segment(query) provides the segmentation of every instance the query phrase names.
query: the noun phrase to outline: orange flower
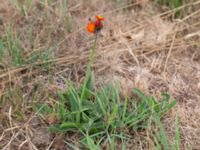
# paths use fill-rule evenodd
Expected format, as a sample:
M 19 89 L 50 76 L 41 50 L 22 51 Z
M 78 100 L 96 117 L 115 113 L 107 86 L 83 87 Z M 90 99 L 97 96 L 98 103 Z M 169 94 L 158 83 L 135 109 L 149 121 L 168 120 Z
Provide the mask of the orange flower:
M 87 26 L 87 31 L 91 33 L 94 33 L 95 31 L 95 23 L 93 22 L 89 22 Z
M 90 21 L 87 26 L 87 31 L 91 33 L 96 33 L 100 31 L 103 27 L 102 21 L 104 21 L 104 18 L 103 17 L 98 15 L 97 17 L 96 15 L 96 21 L 95 22 L 91 21 L 91 18 Z
M 102 16 L 98 15 L 97 17 L 96 15 L 96 19 L 102 21 L 104 21 L 104 18 Z

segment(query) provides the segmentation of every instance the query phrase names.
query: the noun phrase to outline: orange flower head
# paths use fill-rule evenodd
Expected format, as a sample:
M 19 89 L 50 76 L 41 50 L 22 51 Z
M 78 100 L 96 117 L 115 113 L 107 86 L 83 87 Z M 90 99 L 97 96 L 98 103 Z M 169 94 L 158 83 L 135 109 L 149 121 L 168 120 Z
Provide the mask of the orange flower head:
M 97 14 L 96 19 L 100 21 L 104 21 L 105 20 L 102 16 L 98 15 Z
M 91 33 L 96 33 L 100 31 L 103 27 L 102 21 L 104 21 L 104 18 L 103 17 L 98 15 L 97 17 L 96 15 L 96 21 L 93 22 L 93 20 L 92 22 L 90 18 L 89 21 L 90 21 L 87 26 L 87 31 Z
M 91 22 L 88 23 L 87 27 L 87 31 L 91 33 L 94 33 L 95 31 L 95 23 L 91 21 Z

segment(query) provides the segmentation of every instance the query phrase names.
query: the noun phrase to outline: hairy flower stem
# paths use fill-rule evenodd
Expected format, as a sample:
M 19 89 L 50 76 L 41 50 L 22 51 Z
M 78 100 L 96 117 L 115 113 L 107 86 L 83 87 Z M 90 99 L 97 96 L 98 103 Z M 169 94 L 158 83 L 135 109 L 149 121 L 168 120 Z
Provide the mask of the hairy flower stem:
M 90 50 L 89 61 L 87 68 L 87 69 L 91 69 L 92 66 L 94 62 L 95 53 L 97 41 L 98 36 L 98 32 L 96 32 L 95 35 L 95 37 L 92 49 Z
M 92 70 L 92 66 L 94 62 L 95 53 L 97 41 L 98 36 L 98 32 L 96 32 L 95 35 L 94 43 L 92 48 L 91 49 L 89 53 L 89 61 L 87 66 L 86 75 L 84 83 L 83 89 L 86 90 L 86 84 L 90 78 Z M 82 91 L 81 97 L 81 101 L 83 101 L 84 93 L 84 91 Z
M 95 55 L 96 47 L 98 36 L 98 32 L 95 33 L 95 37 L 94 41 L 93 46 L 90 50 L 89 55 L 89 61 L 87 66 L 87 70 L 86 79 L 87 77 L 87 76 L 91 74 L 92 68 L 92 66 L 94 62 Z

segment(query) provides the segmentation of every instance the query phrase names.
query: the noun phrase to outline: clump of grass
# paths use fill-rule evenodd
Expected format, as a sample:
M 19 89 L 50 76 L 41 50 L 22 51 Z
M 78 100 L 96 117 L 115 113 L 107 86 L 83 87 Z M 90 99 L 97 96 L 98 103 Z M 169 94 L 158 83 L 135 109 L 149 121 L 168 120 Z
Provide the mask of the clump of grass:
M 7 89 L 7 93 L 3 96 L 0 99 L 0 105 L 4 106 L 6 107 L 2 110 L 6 111 L 10 108 L 12 108 L 12 112 L 13 111 L 12 117 L 19 121 L 23 120 L 25 118 L 24 111 L 24 107 L 22 107 L 26 104 L 25 103 L 22 92 L 24 92 L 18 87 L 17 87 L 13 89 Z M 1 119 L 2 118 L 6 118 L 4 114 L 0 117 L 0 121 Z M 4 123 L 3 120 L 2 123 Z
M 178 122 L 178 117 L 176 117 L 175 129 L 174 142 L 171 138 L 169 141 L 169 139 L 166 132 L 165 131 L 163 124 L 161 122 L 160 118 L 156 116 L 154 117 L 154 121 L 158 127 L 158 128 L 153 130 L 154 134 L 153 133 L 153 137 L 155 144 L 155 146 L 154 144 L 156 150 L 167 150 L 171 149 L 176 150 L 180 150 L 180 134 Z M 170 142 L 171 140 L 171 144 Z
M 170 8 L 171 9 L 175 9 L 182 6 L 184 4 L 184 0 L 156 0 L 156 1 L 158 4 L 166 6 Z M 181 11 L 179 10 L 175 10 L 175 17 L 180 17 L 181 15 Z
M 45 50 L 41 51 L 31 51 L 30 49 L 26 50 L 23 47 L 23 37 L 21 37 L 20 32 L 15 29 L 13 25 L 9 24 L 5 27 L 5 35 L 0 42 L 0 60 L 2 61 L 6 59 L 7 63 L 9 62 L 11 66 L 19 67 L 28 64 L 35 63 L 40 61 L 47 62 L 51 59 L 54 58 L 54 52 L 53 54 L 54 48 L 55 47 L 50 47 Z M 31 46 L 34 42 L 33 43 L 32 29 L 30 29 L 29 33 L 28 31 L 30 41 L 29 39 L 29 43 Z M 46 63 L 42 66 L 49 68 L 51 64 L 50 63 Z M 3 56 L 7 55 L 6 56 L 6 57 Z
M 68 32 L 68 33 L 72 32 L 72 17 L 68 7 L 68 0 L 61 0 L 60 3 L 61 7 L 60 5 L 60 15 L 62 20 L 63 20 L 65 27 Z
M 14 33 L 12 25 L 9 24 L 6 28 L 6 32 L 5 41 L 4 39 L 5 46 L 8 50 L 9 55 L 11 58 L 12 64 L 18 66 L 22 65 L 24 62 L 22 56 L 22 49 L 20 48 L 21 40 L 20 40 L 17 32 L 14 36 L 13 31 Z
M 161 120 L 164 114 L 169 110 L 175 105 L 176 101 L 169 102 L 170 98 L 169 94 L 162 94 L 163 98 L 158 102 L 154 97 L 147 96 L 138 89 L 134 89 L 133 92 L 137 95 L 139 99 L 129 99 L 125 97 L 121 97 L 118 88 L 112 84 L 107 85 L 95 90 L 94 85 L 93 77 L 91 71 L 85 80 L 87 81 L 79 88 L 74 85 L 68 81 L 66 81 L 68 87 L 67 91 L 63 93 L 59 93 L 60 98 L 59 103 L 52 107 L 45 105 L 40 105 L 39 110 L 44 114 L 55 113 L 59 122 L 57 125 L 52 125 L 49 127 L 49 131 L 54 132 L 62 132 L 66 133 L 71 132 L 78 133 L 76 132 L 82 133 L 83 137 L 80 141 L 81 144 L 89 149 L 100 149 L 103 143 L 107 142 L 110 147 L 115 147 L 118 140 L 122 142 L 122 143 L 127 140 L 126 132 L 132 131 L 145 130 L 148 126 L 149 121 L 156 123 L 153 119 Z
M 116 3 L 116 5 L 120 7 L 121 5 L 122 7 L 123 2 L 124 4 L 123 0 L 113 0 L 114 3 Z
M 34 1 L 32 0 L 11 0 L 11 4 L 12 2 L 14 6 L 15 5 L 16 8 L 22 15 L 27 16 L 28 16 L 28 12 L 29 12 L 32 6 Z
M 175 8 L 179 7 L 183 4 L 184 0 L 156 0 L 156 2 L 162 5 L 165 5 L 171 8 Z

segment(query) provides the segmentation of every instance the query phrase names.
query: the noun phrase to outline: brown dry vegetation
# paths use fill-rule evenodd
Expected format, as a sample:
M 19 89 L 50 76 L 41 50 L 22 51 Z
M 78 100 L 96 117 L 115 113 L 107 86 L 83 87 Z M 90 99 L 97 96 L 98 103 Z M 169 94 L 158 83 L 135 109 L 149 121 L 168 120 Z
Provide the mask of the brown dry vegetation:
M 39 101 L 51 104 L 55 102 L 57 98 L 56 94 L 58 90 L 65 90 L 65 85 L 61 77 L 70 79 L 78 84 L 82 82 L 85 73 L 84 71 L 87 63 L 88 51 L 92 44 L 93 36 L 86 32 L 85 27 L 89 18 L 99 14 L 103 15 L 106 20 L 101 35 L 98 39 L 97 52 L 94 66 L 96 75 L 96 82 L 106 82 L 111 80 L 119 82 L 123 93 L 131 96 L 131 88 L 136 87 L 147 93 L 157 97 L 163 91 L 168 92 L 177 100 L 177 104 L 163 120 L 165 126 L 169 137 L 171 136 L 175 127 L 174 121 L 177 114 L 180 120 L 181 142 L 181 149 L 200 149 L 200 108 L 200 46 L 199 42 L 200 38 L 200 1 L 189 3 L 179 9 L 187 11 L 181 19 L 174 18 L 174 10 L 166 10 L 150 1 L 131 1 L 123 6 L 122 4 L 116 5 L 113 1 L 103 0 L 99 1 L 91 0 L 69 0 L 67 8 L 63 7 L 60 0 L 56 0 L 49 3 L 43 1 L 35 0 L 33 6 L 25 10 L 26 14 L 17 9 L 11 1 L 0 0 L 0 17 L 1 21 L 0 30 L 0 35 L 3 41 L 7 40 L 8 28 L 11 28 L 11 34 L 13 38 L 18 40 L 17 46 L 20 51 L 19 56 L 24 63 L 17 64 L 13 60 L 14 58 L 7 48 L 0 62 L 0 94 L 1 98 L 0 105 L 0 149 L 55 149 L 64 149 L 61 135 L 52 135 L 46 131 L 47 124 L 55 121 L 53 116 L 43 120 L 38 118 L 36 113 L 32 106 Z M 152 140 L 138 133 L 128 145 L 129 149 L 152 149 L 151 144 Z M 72 135 L 69 139 L 76 140 L 76 135 Z M 31 58 L 35 55 L 39 56 L 36 58 Z M 20 1 L 23 6 L 24 1 Z

